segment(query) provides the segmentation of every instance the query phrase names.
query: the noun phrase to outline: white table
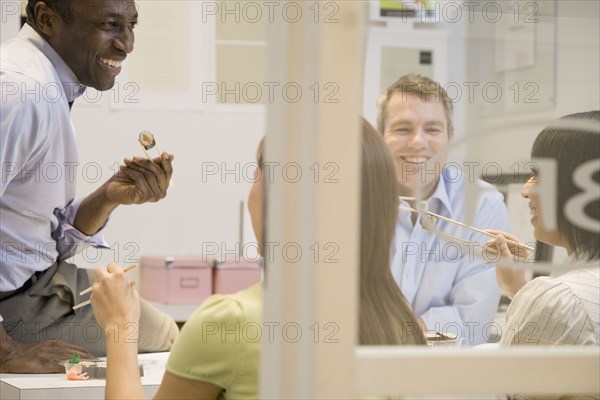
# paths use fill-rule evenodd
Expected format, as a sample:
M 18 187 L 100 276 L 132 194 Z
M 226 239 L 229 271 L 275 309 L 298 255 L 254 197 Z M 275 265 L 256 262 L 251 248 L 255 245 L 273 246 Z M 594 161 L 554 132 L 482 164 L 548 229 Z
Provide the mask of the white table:
M 70 381 L 66 379 L 66 374 L 0 374 L 0 399 L 5 400 L 28 400 L 39 399 L 84 400 L 104 399 L 105 389 L 105 380 Z M 144 366 L 144 375 L 142 382 L 146 398 L 152 398 L 157 391 L 163 377 L 169 353 L 156 353 L 140 354 L 138 358 Z

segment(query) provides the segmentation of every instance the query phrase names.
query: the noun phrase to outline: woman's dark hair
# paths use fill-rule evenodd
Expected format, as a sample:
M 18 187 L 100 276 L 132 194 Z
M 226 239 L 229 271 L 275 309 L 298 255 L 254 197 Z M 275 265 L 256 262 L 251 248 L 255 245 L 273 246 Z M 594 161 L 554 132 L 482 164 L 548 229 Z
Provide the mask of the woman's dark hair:
M 538 158 L 550 158 L 557 161 L 557 212 L 556 219 L 558 230 L 562 236 L 566 239 L 577 258 L 583 257 L 592 260 L 600 258 L 600 233 L 592 231 L 580 226 L 566 216 L 565 207 L 569 199 L 587 189 L 578 187 L 574 181 L 574 171 L 580 166 L 588 161 L 600 159 L 600 110 L 567 115 L 560 119 L 558 124 L 546 128 L 539 133 L 532 147 L 531 156 Z M 600 201 L 597 197 L 585 205 L 584 212 L 587 217 L 600 222 Z M 600 171 L 596 170 L 592 177 L 596 185 L 600 184 Z

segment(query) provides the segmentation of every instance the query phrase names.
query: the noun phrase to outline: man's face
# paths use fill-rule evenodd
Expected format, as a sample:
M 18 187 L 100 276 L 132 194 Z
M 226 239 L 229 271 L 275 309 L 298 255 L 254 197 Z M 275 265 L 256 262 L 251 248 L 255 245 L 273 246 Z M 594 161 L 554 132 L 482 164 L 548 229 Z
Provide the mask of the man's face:
M 121 64 L 128 54 L 133 50 L 134 38 L 133 28 L 137 22 L 138 15 L 134 0 L 71 0 L 74 18 L 70 24 L 66 24 L 60 17 L 55 18 L 53 34 L 47 40 L 73 71 L 79 80 L 81 84 L 93 87 L 98 90 L 109 90 L 114 84 L 116 75 L 121 71 Z
M 424 164 L 438 152 L 447 146 L 452 138 L 448 132 L 448 123 L 445 111 L 442 103 L 434 98 L 424 99 L 420 96 L 395 93 L 391 97 L 386 109 L 384 129 L 384 139 L 393 156 L 396 166 L 396 171 L 401 194 L 409 196 L 413 195 L 415 187 L 419 187 L 419 192 L 422 197 L 428 197 L 435 191 L 439 174 L 448 159 L 445 155 L 435 158 L 435 165 L 428 165 L 426 170 Z

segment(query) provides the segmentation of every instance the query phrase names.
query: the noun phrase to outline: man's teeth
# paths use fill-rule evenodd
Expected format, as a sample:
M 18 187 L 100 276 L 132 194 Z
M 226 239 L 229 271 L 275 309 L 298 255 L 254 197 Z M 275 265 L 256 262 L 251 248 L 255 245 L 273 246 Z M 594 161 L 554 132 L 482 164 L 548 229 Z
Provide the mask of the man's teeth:
M 530 215 L 537 215 L 537 211 L 536 208 L 530 208 Z
M 117 61 L 108 59 L 100 58 L 100 61 L 103 62 L 103 63 L 116 68 L 121 66 L 122 62 L 123 61 Z
M 405 161 L 412 163 L 425 163 L 427 160 L 427 158 L 425 157 L 403 157 Z

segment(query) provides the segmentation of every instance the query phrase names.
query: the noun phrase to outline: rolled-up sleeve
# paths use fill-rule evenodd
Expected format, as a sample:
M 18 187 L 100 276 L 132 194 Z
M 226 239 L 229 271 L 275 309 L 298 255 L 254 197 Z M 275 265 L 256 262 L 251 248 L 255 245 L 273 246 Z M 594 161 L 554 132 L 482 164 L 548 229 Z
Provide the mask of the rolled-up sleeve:
M 108 249 L 109 247 L 104 238 L 103 233 L 107 223 L 93 235 L 89 236 L 81 232 L 73 226 L 76 215 L 83 198 L 73 199 L 64 209 L 55 208 L 54 214 L 58 221 L 58 227 L 53 231 L 52 235 L 56 242 L 57 248 L 61 260 L 69 258 L 83 250 L 85 246 Z

